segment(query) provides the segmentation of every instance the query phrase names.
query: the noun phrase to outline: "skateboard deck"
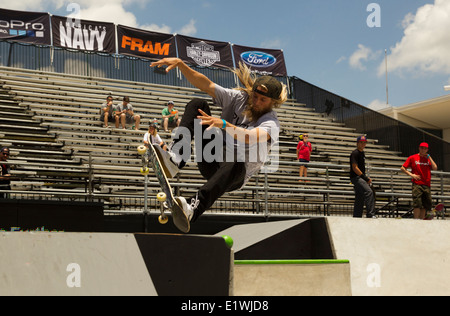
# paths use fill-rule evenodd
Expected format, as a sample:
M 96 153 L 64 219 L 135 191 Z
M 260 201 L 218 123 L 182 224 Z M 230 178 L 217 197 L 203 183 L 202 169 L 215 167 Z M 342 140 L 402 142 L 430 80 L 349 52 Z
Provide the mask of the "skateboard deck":
M 444 219 L 445 213 L 445 205 L 442 203 L 438 204 L 437 204 L 434 209 L 425 216 L 424 220 L 432 220 L 438 215 L 442 216 Z
M 159 222 L 163 224 L 167 223 L 167 219 L 164 212 L 170 210 L 174 224 L 178 229 L 184 233 L 190 232 L 190 224 L 188 219 L 182 209 L 180 205 L 174 196 L 171 186 L 167 178 L 165 169 L 161 162 L 161 154 L 162 149 L 150 144 L 149 147 L 141 146 L 138 147 L 138 151 L 142 156 L 142 164 L 141 173 L 145 175 L 149 173 L 148 165 L 152 168 L 160 185 L 162 192 L 158 194 L 157 198 L 161 205 L 161 215 L 159 218 Z

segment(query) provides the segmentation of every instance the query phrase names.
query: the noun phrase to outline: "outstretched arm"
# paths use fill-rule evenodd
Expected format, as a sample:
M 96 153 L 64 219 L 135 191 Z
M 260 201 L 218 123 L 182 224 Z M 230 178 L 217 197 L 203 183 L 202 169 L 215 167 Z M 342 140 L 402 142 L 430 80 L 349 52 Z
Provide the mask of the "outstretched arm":
M 153 62 L 149 67 L 158 67 L 167 66 L 166 71 L 167 72 L 177 67 L 188 81 L 193 85 L 202 91 L 206 93 L 215 99 L 215 84 L 208 78 L 204 75 L 194 70 L 185 64 L 181 59 L 177 58 L 165 58 L 159 61 Z
M 269 141 L 271 138 L 270 134 L 263 130 L 259 128 L 255 128 L 250 130 L 238 127 L 230 123 L 225 121 L 225 131 L 231 135 L 236 139 L 240 139 L 244 140 L 246 144 L 261 143 Z M 224 120 L 209 115 L 203 111 L 199 109 L 200 116 L 199 114 L 196 119 L 200 119 L 202 125 L 209 125 L 208 129 L 215 127 L 223 128 L 224 124 Z

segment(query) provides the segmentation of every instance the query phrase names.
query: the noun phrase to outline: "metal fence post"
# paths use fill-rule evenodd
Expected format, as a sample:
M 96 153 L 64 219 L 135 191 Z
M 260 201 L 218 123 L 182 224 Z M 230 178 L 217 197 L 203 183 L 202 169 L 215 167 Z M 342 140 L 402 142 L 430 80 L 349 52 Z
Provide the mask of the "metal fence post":
M 264 187 L 265 193 L 265 207 L 264 216 L 267 217 L 269 216 L 268 203 L 268 175 L 266 171 L 265 176 L 265 183 Z

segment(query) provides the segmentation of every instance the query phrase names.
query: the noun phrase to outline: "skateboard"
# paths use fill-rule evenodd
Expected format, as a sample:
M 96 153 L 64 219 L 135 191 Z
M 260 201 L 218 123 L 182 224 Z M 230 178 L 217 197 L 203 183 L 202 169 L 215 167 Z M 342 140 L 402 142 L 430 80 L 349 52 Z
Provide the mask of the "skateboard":
M 432 220 L 437 216 L 442 216 L 443 219 L 445 219 L 445 205 L 442 203 L 438 204 L 437 204 L 434 209 L 425 216 L 424 220 Z
M 158 146 L 150 144 L 148 148 L 143 145 L 137 147 L 138 152 L 142 157 L 142 167 L 140 171 L 142 175 L 148 175 L 150 171 L 149 166 L 152 168 L 161 187 L 161 192 L 156 195 L 157 199 L 160 203 L 160 210 L 161 214 L 158 219 L 159 223 L 164 224 L 168 223 L 168 218 L 165 213 L 169 211 L 172 213 L 172 218 L 175 226 L 184 233 L 188 233 L 190 229 L 190 223 L 177 200 L 174 196 L 171 186 L 168 180 L 164 166 L 161 162 L 162 149 Z

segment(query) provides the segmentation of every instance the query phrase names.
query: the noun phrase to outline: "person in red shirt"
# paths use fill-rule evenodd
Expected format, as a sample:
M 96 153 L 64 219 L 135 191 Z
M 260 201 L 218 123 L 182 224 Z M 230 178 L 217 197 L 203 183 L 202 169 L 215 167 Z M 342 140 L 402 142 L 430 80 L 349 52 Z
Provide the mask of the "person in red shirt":
M 309 135 L 307 134 L 304 134 L 300 135 L 300 140 L 297 146 L 297 151 L 296 151 L 299 162 L 304 163 L 300 166 L 299 175 L 301 179 L 303 176 L 307 177 L 307 164 L 309 163 L 312 150 L 312 146 L 310 142 L 308 142 Z M 303 180 L 298 180 L 301 181 Z
M 8 147 L 4 147 L 0 149 L 0 199 L 7 198 L 9 194 L 1 192 L 1 190 L 11 190 L 10 183 L 11 176 L 10 171 L 10 166 L 6 163 L 10 155 L 10 152 Z
M 414 219 L 424 219 L 427 212 L 431 211 L 432 206 L 431 189 L 431 170 L 437 170 L 437 166 L 436 164 L 428 153 L 429 147 L 428 143 L 421 143 L 419 147 L 419 153 L 409 157 L 401 168 L 403 172 L 412 178 L 412 190 L 414 213 Z M 411 169 L 411 172 L 406 169 Z

